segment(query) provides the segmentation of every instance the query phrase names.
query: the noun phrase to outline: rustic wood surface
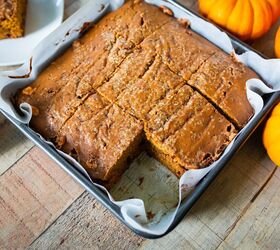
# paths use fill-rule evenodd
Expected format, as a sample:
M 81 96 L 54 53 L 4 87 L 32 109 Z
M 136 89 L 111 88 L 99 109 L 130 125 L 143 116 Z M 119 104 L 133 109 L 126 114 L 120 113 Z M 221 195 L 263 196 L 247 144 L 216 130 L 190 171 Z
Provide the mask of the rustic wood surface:
M 244 146 L 235 156 L 174 231 L 159 240 L 146 240 L 134 234 L 115 218 L 91 196 L 86 192 L 50 159 L 46 155 L 23 136 L 6 120 L 0 114 L 0 249 L 138 249 L 237 249 L 280 249 L 280 171 L 268 158 L 261 143 L 262 128 L 258 129 Z M 255 48 L 269 57 L 273 57 L 273 48 L 275 32 L 279 22 L 264 37 L 250 44 Z M 88 0 L 65 0 L 65 19 Z M 196 0 L 180 0 L 188 7 L 197 10 Z

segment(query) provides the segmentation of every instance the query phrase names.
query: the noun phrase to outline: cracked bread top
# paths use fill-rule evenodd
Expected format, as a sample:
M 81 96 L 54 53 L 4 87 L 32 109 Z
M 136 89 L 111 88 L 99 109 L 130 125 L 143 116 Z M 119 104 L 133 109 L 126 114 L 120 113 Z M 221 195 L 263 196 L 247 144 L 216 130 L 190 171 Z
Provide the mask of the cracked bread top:
M 87 33 L 79 40 L 75 41 L 70 49 L 53 63 L 59 65 L 62 60 L 66 69 L 58 70 L 53 66 L 42 72 L 38 78 L 31 84 L 31 88 L 38 91 L 32 92 L 32 97 L 30 98 L 24 94 L 17 99 L 18 103 L 26 101 L 35 106 L 41 110 L 37 118 L 34 119 L 35 127 L 43 131 L 43 135 L 47 138 L 53 137 L 57 131 L 85 100 L 90 94 L 94 93 L 94 89 L 102 85 L 112 77 L 119 66 L 133 51 L 136 46 L 147 36 L 159 28 L 165 23 L 170 21 L 172 17 L 167 17 L 163 14 L 155 7 L 151 7 L 146 4 L 141 3 L 135 4 L 131 1 L 123 6 L 121 10 L 111 13 L 102 19 Z M 161 14 L 157 17 L 149 14 L 151 8 Z M 46 94 L 46 88 L 54 89 L 51 94 Z M 45 128 L 37 123 L 46 124 L 51 124 Z M 54 82 L 50 83 L 51 79 Z
M 258 78 L 257 74 L 241 63 L 236 61 L 233 57 L 227 55 L 222 52 L 218 52 L 211 57 L 201 65 L 197 72 L 193 74 L 188 82 L 189 84 L 197 89 L 220 109 L 223 114 L 234 123 L 236 127 L 240 129 L 245 126 L 254 113 L 252 108 L 247 98 L 246 91 L 246 81 L 253 78 Z
M 79 107 L 75 113 L 64 125 L 61 129 L 58 134 L 56 143 L 62 143 L 58 146 L 65 152 L 72 155 L 83 165 L 93 178 L 104 181 L 108 181 L 121 173 L 120 164 L 119 162 L 124 160 L 123 157 L 128 158 L 127 152 L 133 152 L 138 150 L 138 145 L 142 138 L 142 134 L 143 128 L 141 123 L 115 105 L 110 103 L 98 94 L 93 94 L 87 98 L 84 104 Z
M 164 99 L 166 97 L 167 93 L 174 89 L 178 86 L 181 86 L 185 83 L 184 80 L 177 75 L 170 71 L 168 67 L 163 63 L 161 57 L 156 57 L 153 63 L 148 68 L 143 76 L 135 81 L 130 82 L 129 86 L 124 90 L 117 100 L 117 104 L 121 107 L 137 117 L 142 120 L 145 120 L 145 117 L 150 110 L 158 104 L 160 100 Z
M 96 178 L 107 179 L 112 168 L 129 148 L 130 143 L 141 133 L 141 122 L 145 123 L 146 139 L 153 143 L 153 150 L 158 150 L 158 155 L 165 155 L 168 162 L 172 161 L 186 169 L 204 167 L 215 161 L 236 134 L 234 126 L 239 129 L 245 125 L 254 112 L 247 99 L 245 88 L 246 80 L 252 77 L 257 77 L 255 73 L 243 65 L 234 61 L 231 56 L 227 55 L 205 39 L 186 28 L 173 18 L 164 14 L 156 7 L 140 1 L 128 1 L 124 6 L 103 18 L 80 39 L 73 43 L 72 47 L 43 72 L 34 82 L 17 96 L 17 104 L 26 101 L 38 109 L 37 115 L 32 117 L 31 126 L 48 139 L 56 139 L 57 146 L 61 147 L 65 152 L 77 154 L 80 161 Z M 118 145 L 126 145 L 120 150 Z M 103 126 L 107 129 L 99 130 Z M 136 137 L 131 136 L 134 132 Z
M 36 109 L 36 114 L 33 115 L 31 121 L 30 126 L 41 133 L 43 137 L 49 139 L 55 136 L 58 129 L 55 123 L 51 123 L 50 120 L 51 119 L 50 110 L 52 104 L 55 97 L 61 90 L 68 80 L 72 69 L 71 64 L 73 57 L 73 51 L 70 47 L 63 56 L 58 58 L 47 67 L 37 78 L 31 85 L 26 87 L 17 95 L 16 100 L 17 106 L 21 103 L 26 102 Z
M 232 124 L 223 116 L 204 98 L 197 92 L 193 91 L 191 87 L 185 85 L 175 90 L 170 92 L 165 99 L 164 99 L 149 113 L 147 121 L 145 121 L 145 131 L 148 139 L 160 150 L 164 153 L 172 157 L 176 163 L 188 169 L 206 167 L 215 161 L 234 137 L 237 132 Z
M 189 29 L 185 29 L 181 24 L 174 20 L 163 26 L 158 30 L 143 43 L 143 46 L 156 49 L 158 55 L 161 55 L 165 64 L 174 72 L 181 76 L 187 83 L 198 91 L 222 112 L 239 129 L 243 127 L 253 115 L 254 112 L 246 96 L 246 80 L 253 78 L 258 78 L 255 72 L 236 60 L 233 56 L 228 55 L 208 41 Z

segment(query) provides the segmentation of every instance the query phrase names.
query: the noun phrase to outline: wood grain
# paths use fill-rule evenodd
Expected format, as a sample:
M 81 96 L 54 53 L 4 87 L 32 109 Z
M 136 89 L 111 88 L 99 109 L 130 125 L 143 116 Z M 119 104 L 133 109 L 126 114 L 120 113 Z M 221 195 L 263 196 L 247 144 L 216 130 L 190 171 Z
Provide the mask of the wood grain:
M 63 212 L 83 191 L 81 187 L 73 181 L 74 180 L 60 168 L 38 148 L 34 147 L 31 151 L 22 158 L 16 164 L 0 177 L 0 213 L 1 217 L 0 222 L 0 249 L 23 248 L 27 246 Z
M 38 239 L 30 246 L 30 249 L 107 249 L 134 249 L 138 248 L 143 240 L 130 231 L 129 229 L 122 224 L 107 210 L 94 199 L 91 195 L 85 193 L 76 200 L 64 214 L 62 214 L 56 222 Z
M 251 201 L 255 196 L 263 187 L 271 176 L 275 169 L 275 165 L 268 159 L 265 152 L 262 147 L 260 137 L 261 130 L 258 130 L 247 143 L 230 162 L 205 193 L 175 230 L 168 236 L 162 239 L 153 241 L 146 241 L 143 246 L 143 249 L 154 249 L 159 247 L 165 249 L 172 249 L 170 248 L 182 249 L 186 246 L 196 249 L 216 249 L 227 236 L 241 216 L 251 205 Z M 176 238 L 180 239 L 185 243 L 181 245 L 181 242 L 170 240 Z
M 260 195 L 253 201 L 252 206 L 248 210 L 242 217 L 235 227 L 219 248 L 220 249 L 237 249 L 235 248 L 244 249 L 280 249 L 280 244 L 279 246 L 280 238 L 280 191 L 280 181 L 279 177 L 280 173 L 280 169 L 277 169 L 276 173 L 271 179 Z
M 30 249 L 142 249 L 245 249 L 279 249 L 280 233 L 279 221 L 280 201 L 279 191 L 280 170 L 275 167 L 268 158 L 261 144 L 261 129 L 255 132 L 239 153 L 235 156 L 176 229 L 162 239 L 154 240 L 144 240 L 134 234 L 118 221 L 103 207 L 88 194 L 80 194 L 84 191 L 74 181 L 40 151 L 35 147 L 23 157 L 25 145 L 29 142 L 19 143 L 23 140 L 16 137 L 18 132 L 8 124 L 1 126 L 6 123 L 0 116 L 0 136 L 10 133 L 7 140 L 0 140 L 0 172 L 3 161 L 8 169 L 14 162 L 18 162 L 0 177 L 0 248 L 23 248 L 31 244 Z M 272 58 L 276 25 L 266 36 L 252 43 L 255 48 Z M 67 17 L 88 0 L 65 0 L 65 18 Z M 190 8 L 197 10 L 197 0 L 180 0 Z
M 29 151 L 34 145 L 34 144 L 30 141 L 19 131 L 11 124 L 0 114 L 0 175 L 2 174 L 9 168 L 19 159 Z
M 141 249 L 172 249 L 176 250 L 193 249 L 215 249 L 221 243 L 222 239 L 202 221 L 198 218 L 195 214 L 196 209 L 194 208 L 180 223 L 173 231 L 164 237 L 156 240 L 147 240 L 142 244 Z

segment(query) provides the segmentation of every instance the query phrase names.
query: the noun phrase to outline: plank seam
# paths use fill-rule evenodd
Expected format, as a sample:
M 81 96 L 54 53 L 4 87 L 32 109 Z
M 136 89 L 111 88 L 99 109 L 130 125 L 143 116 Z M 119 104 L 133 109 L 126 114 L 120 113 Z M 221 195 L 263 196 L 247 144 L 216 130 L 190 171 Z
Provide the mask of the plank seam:
M 25 154 L 20 157 L 10 166 L 3 172 L 0 174 L 0 177 L 2 177 L 7 171 L 11 169 L 21 160 L 29 153 L 30 153 L 31 150 L 35 147 L 37 146 L 33 145 L 30 149 L 27 150 Z
M 216 248 L 217 249 L 219 248 L 221 244 L 225 242 L 225 241 L 229 236 L 237 225 L 238 223 L 241 219 L 247 212 L 252 205 L 256 199 L 261 193 L 263 190 L 267 185 L 274 175 L 277 169 L 277 166 L 275 166 L 275 167 L 265 182 L 256 193 L 250 201 L 244 208 L 239 215 L 236 220 L 229 229 L 228 232 L 224 238 Z
M 86 190 L 84 191 L 74 200 L 72 202 L 67 208 L 65 208 L 63 212 L 56 218 L 35 238 L 29 245 L 29 247 L 33 244 L 42 236 L 54 225 L 52 224 L 55 224 L 59 218 L 65 214 L 66 214 L 66 213 L 74 204 L 74 203 L 86 193 L 88 192 Z

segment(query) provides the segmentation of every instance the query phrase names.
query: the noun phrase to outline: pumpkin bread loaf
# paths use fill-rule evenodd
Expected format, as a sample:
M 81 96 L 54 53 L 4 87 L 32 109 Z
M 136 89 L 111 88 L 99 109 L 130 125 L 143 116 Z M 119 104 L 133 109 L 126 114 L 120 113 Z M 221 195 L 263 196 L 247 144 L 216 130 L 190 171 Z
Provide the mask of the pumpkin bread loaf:
M 26 10 L 27 0 L 0 0 L 0 39 L 9 38 L 15 38 L 23 36 L 24 33 L 25 17 Z
M 247 98 L 245 84 L 247 80 L 258 77 L 254 72 L 241 63 L 237 62 L 234 58 L 228 56 L 222 52 L 215 54 L 204 63 L 195 74 L 192 75 L 188 83 L 199 91 L 215 105 L 229 119 L 234 123 L 236 127 L 240 129 L 244 127 L 248 121 L 248 117 L 253 116 L 253 111 L 248 101 L 244 102 Z
M 92 177 L 109 184 L 117 180 L 123 172 L 129 163 L 140 151 L 140 144 L 142 140 L 143 133 L 143 127 L 140 121 L 131 116 L 115 105 L 110 103 L 98 94 L 96 93 L 88 97 L 83 105 L 80 106 L 72 117 L 68 119 L 58 133 L 56 143 L 63 151 L 78 159 Z
M 236 134 L 235 126 L 216 110 L 213 105 L 209 102 L 197 92 L 193 91 L 189 86 L 185 85 L 175 91 L 169 93 L 167 97 L 160 102 L 149 114 L 149 118 L 146 122 L 145 130 L 148 139 L 152 145 L 156 145 L 153 150 L 158 150 L 160 154 L 167 155 L 172 158 L 171 164 L 177 169 L 178 165 L 184 168 L 191 169 L 202 168 L 208 166 L 216 160 Z
M 218 159 L 222 152 L 239 131 L 254 114 L 246 95 L 246 80 L 257 77 L 255 73 L 182 24 L 172 17 L 163 13 L 160 9 L 141 1 L 128 1 L 124 6 L 104 17 L 80 39 L 74 42 L 72 46 L 41 73 L 35 81 L 17 94 L 16 99 L 17 105 L 25 101 L 33 106 L 34 113 L 30 126 L 49 140 L 53 141 L 57 147 L 76 158 L 94 179 L 106 184 L 114 183 L 127 167 L 127 163 L 141 151 L 144 144 L 147 151 L 165 165 L 179 177 L 188 169 L 205 168 Z

